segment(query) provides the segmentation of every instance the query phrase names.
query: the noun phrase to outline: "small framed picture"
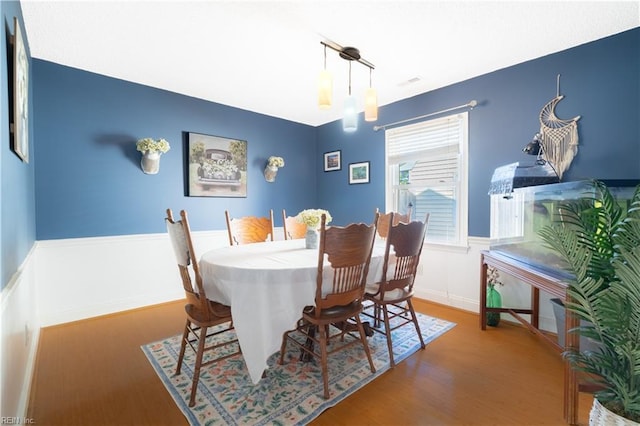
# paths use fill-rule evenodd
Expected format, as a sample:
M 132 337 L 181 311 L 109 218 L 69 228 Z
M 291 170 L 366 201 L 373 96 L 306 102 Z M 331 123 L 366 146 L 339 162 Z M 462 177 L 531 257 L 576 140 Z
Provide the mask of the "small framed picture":
M 364 162 L 352 163 L 349 164 L 349 184 L 364 184 L 370 182 L 370 174 L 369 169 L 370 164 L 369 160 Z
M 324 153 L 324 171 L 326 172 L 333 171 L 337 171 L 341 170 L 341 150 L 329 152 Z

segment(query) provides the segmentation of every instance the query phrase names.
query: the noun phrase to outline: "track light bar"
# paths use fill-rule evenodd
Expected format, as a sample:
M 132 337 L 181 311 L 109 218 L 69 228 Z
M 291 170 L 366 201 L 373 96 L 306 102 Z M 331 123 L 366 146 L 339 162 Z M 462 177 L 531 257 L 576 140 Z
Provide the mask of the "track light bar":
M 331 41 L 321 41 L 320 43 L 325 46 L 330 48 L 335 51 L 339 53 L 340 57 L 346 60 L 355 61 L 360 63 L 370 68 L 371 69 L 375 69 L 375 66 L 370 62 L 361 57 L 358 49 L 354 47 L 343 47 L 336 43 Z

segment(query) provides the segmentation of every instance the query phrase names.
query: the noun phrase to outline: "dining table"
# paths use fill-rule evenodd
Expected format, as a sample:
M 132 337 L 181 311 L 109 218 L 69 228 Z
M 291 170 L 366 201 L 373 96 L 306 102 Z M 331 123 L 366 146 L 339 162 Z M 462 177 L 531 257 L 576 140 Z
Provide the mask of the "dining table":
M 199 265 L 205 291 L 208 299 L 230 306 L 235 330 L 247 369 L 254 384 L 260 382 L 270 356 L 279 350 L 284 332 L 295 328 L 306 306 L 314 305 L 318 265 L 318 249 L 305 249 L 305 239 L 294 239 L 229 246 L 213 249 L 204 253 L 200 259 Z M 373 249 L 366 283 L 378 281 L 382 273 L 385 248 L 385 242 L 376 238 Z M 326 258 L 323 270 L 323 282 L 331 278 L 332 270 Z

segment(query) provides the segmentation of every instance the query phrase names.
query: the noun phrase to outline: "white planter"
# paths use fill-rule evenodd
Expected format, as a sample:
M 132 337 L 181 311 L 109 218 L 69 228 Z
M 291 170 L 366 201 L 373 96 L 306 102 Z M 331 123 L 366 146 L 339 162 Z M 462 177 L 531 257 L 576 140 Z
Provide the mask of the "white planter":
M 159 170 L 160 158 L 161 155 L 160 152 L 154 151 L 155 152 L 146 151 L 142 154 L 141 165 L 142 170 L 146 174 L 157 174 Z
M 274 182 L 278 171 L 278 167 L 274 166 L 269 166 L 268 164 L 265 168 L 264 173 L 265 180 L 268 182 Z
M 592 408 L 589 417 L 589 426 L 637 426 L 640 424 L 638 423 L 620 416 L 610 411 L 601 404 L 600 404 L 598 400 L 594 398 Z
M 305 247 L 308 249 L 317 249 L 319 245 L 319 232 L 317 229 L 313 228 L 307 227 L 307 231 L 305 235 Z

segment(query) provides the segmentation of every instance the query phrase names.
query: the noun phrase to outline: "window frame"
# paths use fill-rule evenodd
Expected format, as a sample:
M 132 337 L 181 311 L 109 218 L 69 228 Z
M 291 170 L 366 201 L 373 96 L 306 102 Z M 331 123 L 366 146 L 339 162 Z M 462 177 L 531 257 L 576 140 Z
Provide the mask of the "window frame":
M 385 130 L 385 211 L 399 211 L 394 194 L 394 174 L 391 169 L 389 158 L 390 131 L 397 131 L 404 128 L 419 128 L 424 126 L 424 131 L 429 131 L 427 126 L 447 120 L 457 120 L 459 135 L 459 140 L 458 144 L 459 154 L 457 173 L 458 177 L 453 188 L 459 194 L 456 198 L 456 216 L 455 225 L 457 229 L 457 239 L 448 241 L 429 241 L 428 230 L 425 245 L 450 251 L 468 250 L 468 207 L 469 143 L 469 112 L 463 112 L 442 116 L 403 126 Z M 414 215 L 414 219 L 423 220 Z

